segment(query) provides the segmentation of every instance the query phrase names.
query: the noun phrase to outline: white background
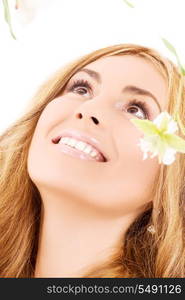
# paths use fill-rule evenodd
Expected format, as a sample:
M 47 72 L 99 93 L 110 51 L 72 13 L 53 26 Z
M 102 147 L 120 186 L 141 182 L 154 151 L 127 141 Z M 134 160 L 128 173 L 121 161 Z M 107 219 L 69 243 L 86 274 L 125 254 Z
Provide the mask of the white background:
M 170 41 L 175 47 L 179 55 L 182 62 L 185 63 L 184 20 L 185 4 L 185 0 L 129 0 L 136 7 L 132 8 L 128 7 L 123 0 L 21 0 L 25 2 L 25 6 L 15 11 L 15 0 L 9 0 L 9 4 L 11 11 L 13 30 L 18 40 L 14 40 L 11 36 L 7 24 L 4 20 L 2 1 L 0 3 L 0 80 L 1 84 L 0 103 L 0 134 L 20 115 L 27 103 L 34 94 L 39 85 L 53 72 L 63 65 L 70 61 L 99 48 L 122 43 L 133 43 L 151 47 L 156 49 L 176 63 L 176 59 L 174 57 L 164 45 L 161 39 L 163 37 Z

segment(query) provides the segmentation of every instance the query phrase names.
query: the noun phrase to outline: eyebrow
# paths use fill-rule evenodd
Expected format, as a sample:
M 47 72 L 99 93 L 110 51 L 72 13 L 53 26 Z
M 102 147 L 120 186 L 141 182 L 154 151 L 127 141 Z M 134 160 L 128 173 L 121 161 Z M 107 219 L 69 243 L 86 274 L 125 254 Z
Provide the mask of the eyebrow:
M 162 110 L 160 105 L 156 97 L 149 91 L 133 85 L 129 85 L 125 87 L 124 87 L 122 91 L 122 93 L 129 93 L 135 95 L 139 95 L 148 96 L 152 98 L 154 100 L 158 107 L 161 113 Z M 99 73 L 93 70 L 87 69 L 88 68 L 84 68 L 80 70 L 76 73 L 83 72 L 85 72 L 86 73 L 94 79 L 100 84 L 102 81 L 101 82 L 101 77 Z

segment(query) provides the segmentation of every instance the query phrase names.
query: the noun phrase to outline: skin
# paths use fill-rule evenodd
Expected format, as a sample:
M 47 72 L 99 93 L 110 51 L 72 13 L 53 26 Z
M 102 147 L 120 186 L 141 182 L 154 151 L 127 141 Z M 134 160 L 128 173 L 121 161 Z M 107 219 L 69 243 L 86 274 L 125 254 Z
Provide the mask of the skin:
M 28 161 L 28 171 L 31 178 L 37 187 L 41 195 L 43 205 L 42 210 L 40 238 L 35 273 L 35 277 L 80 277 L 87 268 L 108 258 L 123 238 L 125 232 L 134 220 L 143 210 L 146 204 L 152 200 L 152 187 L 160 167 L 157 158 L 143 160 L 143 154 L 137 144 L 143 135 L 130 121 L 131 117 L 144 119 L 148 118 L 141 108 L 129 104 L 131 100 L 136 99 L 148 103 L 149 119 L 153 120 L 160 112 L 158 106 L 150 96 L 136 95 L 127 92 L 122 94 L 122 89 L 128 85 L 133 85 L 151 92 L 156 98 L 162 110 L 165 110 L 167 102 L 167 88 L 165 80 L 154 65 L 142 58 L 129 55 L 121 56 L 102 57 L 84 67 L 100 73 L 102 83 L 98 83 L 94 78 L 84 72 L 77 72 L 69 81 L 62 95 L 56 98 L 47 105 L 41 115 L 36 127 L 29 150 Z M 52 138 L 57 136 L 64 129 L 70 128 L 77 129 L 94 137 L 100 142 L 101 148 L 110 160 L 106 164 L 94 161 L 82 160 L 61 152 L 57 146 L 51 142 Z M 92 87 L 92 91 L 81 86 L 69 91 L 74 78 L 88 80 Z M 94 117 L 100 122 L 96 124 L 90 116 Z

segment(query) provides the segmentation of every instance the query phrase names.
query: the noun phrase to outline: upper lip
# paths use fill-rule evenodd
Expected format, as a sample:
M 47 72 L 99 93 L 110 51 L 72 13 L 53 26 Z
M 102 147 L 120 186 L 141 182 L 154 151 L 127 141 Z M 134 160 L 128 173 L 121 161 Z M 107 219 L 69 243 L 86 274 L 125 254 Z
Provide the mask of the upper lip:
M 103 157 L 105 161 L 108 161 L 107 155 L 105 155 L 104 151 L 102 151 L 100 144 L 100 142 L 98 140 L 91 136 L 78 130 L 70 129 L 64 129 L 66 130 L 62 130 L 60 134 L 59 134 L 54 138 L 52 140 L 53 143 L 58 143 L 61 138 L 64 137 L 72 137 L 78 140 L 83 141 L 89 144 L 93 147 L 99 152 L 100 152 Z

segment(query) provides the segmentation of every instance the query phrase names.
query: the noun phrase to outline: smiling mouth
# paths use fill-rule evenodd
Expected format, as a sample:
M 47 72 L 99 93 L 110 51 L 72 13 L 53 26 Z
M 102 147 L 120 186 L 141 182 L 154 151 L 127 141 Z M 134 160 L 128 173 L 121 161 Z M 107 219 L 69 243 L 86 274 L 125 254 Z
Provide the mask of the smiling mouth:
M 52 139 L 52 143 L 54 144 L 58 144 L 59 147 L 60 145 L 60 150 L 63 152 L 75 157 L 85 160 L 87 160 L 99 162 L 107 162 L 107 160 L 104 155 L 100 152 L 98 151 L 100 150 L 94 149 L 94 154 L 90 155 L 90 153 L 86 153 L 80 149 L 78 149 L 75 147 L 75 143 L 74 145 L 69 145 L 62 142 L 60 141 L 63 140 L 63 137 L 59 136 L 57 137 Z M 87 144 L 87 147 L 92 147 L 92 151 L 91 154 L 93 152 L 93 148 L 92 146 Z M 79 141 L 80 143 L 80 140 Z

